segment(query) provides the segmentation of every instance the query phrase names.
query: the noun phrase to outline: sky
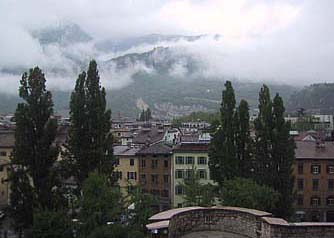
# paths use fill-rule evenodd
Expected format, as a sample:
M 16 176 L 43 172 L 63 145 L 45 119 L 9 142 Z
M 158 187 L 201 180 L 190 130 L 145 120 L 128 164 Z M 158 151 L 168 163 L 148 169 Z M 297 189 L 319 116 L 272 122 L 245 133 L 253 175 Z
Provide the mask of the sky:
M 46 52 L 36 39 L 32 38 L 30 32 L 40 28 L 65 22 L 71 22 L 77 24 L 97 41 L 105 39 L 121 39 L 129 37 L 155 33 L 192 35 L 203 34 L 220 34 L 224 40 L 218 42 L 205 39 L 190 45 L 181 42 L 175 46 L 182 50 L 186 47 L 188 52 L 200 57 L 205 67 L 204 74 L 210 76 L 214 75 L 233 76 L 241 79 L 245 79 L 302 85 L 321 82 L 334 82 L 334 1 L 330 0 L 148 0 L 56 0 L 0 0 L 0 68 L 17 66 L 30 67 L 37 64 L 42 66 L 51 65 L 67 67 L 70 63 L 63 58 L 58 48 L 48 48 Z M 4 87 L 17 88 L 17 81 L 14 76 L 1 74 L 0 79 L 0 90 Z M 78 45 L 68 49 L 83 55 L 91 54 L 93 56 L 97 53 L 93 45 Z M 113 84 L 125 86 L 129 80 L 117 75 L 113 82 L 108 84 L 111 88 Z M 53 81 L 49 85 L 69 84 L 67 80 L 57 76 L 51 76 Z

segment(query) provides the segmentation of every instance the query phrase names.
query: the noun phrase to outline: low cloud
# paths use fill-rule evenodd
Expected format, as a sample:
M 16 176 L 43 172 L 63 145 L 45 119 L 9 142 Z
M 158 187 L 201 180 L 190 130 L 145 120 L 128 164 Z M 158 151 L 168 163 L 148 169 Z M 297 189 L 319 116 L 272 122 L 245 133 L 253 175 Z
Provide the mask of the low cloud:
M 201 1 L 192 0 L 124 1 L 111 1 L 103 0 L 98 4 L 91 1 L 68 0 L 59 0 L 56 7 L 50 0 L 33 0 L 29 2 L 16 0 L 2 0 L 0 4 L 0 31 L 2 35 L 0 42 L 0 83 L 0 92 L 17 92 L 18 83 L 22 73 L 29 68 L 39 64 L 47 76 L 49 87 L 64 90 L 71 90 L 79 72 L 86 69 L 90 59 L 95 58 L 99 63 L 102 83 L 106 88 L 117 89 L 124 87 L 132 82 L 132 77 L 138 70 L 155 74 L 155 70 L 140 62 L 132 64 L 127 68 L 120 70 L 111 65 L 105 66 L 105 60 L 126 54 L 147 52 L 158 46 L 169 47 L 177 60 L 169 70 L 170 77 L 182 78 L 190 73 L 182 56 L 187 55 L 197 62 L 198 70 L 192 77 L 207 79 L 232 77 L 241 80 L 266 81 L 271 82 L 304 85 L 311 83 L 334 81 L 334 34 L 332 9 L 334 9 L 334 2 L 330 0 L 317 1 L 313 0 L 256 1 L 246 0 L 229 1 L 225 0 Z M 73 22 L 79 25 L 95 39 L 91 41 L 64 46 L 55 44 L 43 45 L 30 35 L 33 30 L 50 25 L 60 24 L 58 22 Z M 95 47 L 95 43 L 104 39 L 114 39 L 120 41 L 127 38 L 151 33 L 174 34 L 208 34 L 208 36 L 194 42 L 183 40 L 175 42 L 166 41 L 153 44 L 136 45 L 122 52 L 117 51 L 103 52 Z M 219 41 L 212 36 L 216 33 L 221 35 Z

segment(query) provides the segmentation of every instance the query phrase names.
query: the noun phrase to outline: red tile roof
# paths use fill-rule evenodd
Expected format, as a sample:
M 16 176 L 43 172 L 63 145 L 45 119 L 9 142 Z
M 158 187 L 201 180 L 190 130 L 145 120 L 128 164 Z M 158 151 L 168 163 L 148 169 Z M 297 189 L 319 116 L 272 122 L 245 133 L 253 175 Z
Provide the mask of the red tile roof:
M 175 152 L 208 152 L 208 144 L 206 143 L 182 143 L 178 145 L 172 150 Z

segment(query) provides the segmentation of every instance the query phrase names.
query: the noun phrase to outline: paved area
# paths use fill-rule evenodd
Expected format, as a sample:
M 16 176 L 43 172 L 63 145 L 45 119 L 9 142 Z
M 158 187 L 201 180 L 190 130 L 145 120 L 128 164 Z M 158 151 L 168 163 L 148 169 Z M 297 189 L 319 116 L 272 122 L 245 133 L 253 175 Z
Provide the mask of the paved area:
M 204 231 L 200 232 L 196 232 L 190 233 L 184 236 L 181 237 L 183 238 L 246 238 L 245 236 L 237 235 L 238 234 L 229 233 L 218 231 Z

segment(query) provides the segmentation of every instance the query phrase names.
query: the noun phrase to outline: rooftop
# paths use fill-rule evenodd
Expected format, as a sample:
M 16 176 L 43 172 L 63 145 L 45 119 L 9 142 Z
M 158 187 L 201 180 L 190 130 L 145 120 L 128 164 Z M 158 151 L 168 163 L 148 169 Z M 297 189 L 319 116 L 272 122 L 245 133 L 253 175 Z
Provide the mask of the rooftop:
M 172 152 L 172 147 L 168 145 L 163 142 L 157 142 L 159 143 L 152 144 L 148 146 L 142 148 L 137 154 L 171 154 Z
M 173 150 L 175 152 L 201 152 L 205 153 L 208 152 L 208 143 L 192 142 L 186 143 L 188 142 L 182 142 L 182 143 L 177 145 Z
M 314 141 L 296 141 L 296 150 L 295 148 L 296 159 L 334 159 L 334 146 L 333 142 L 321 142 L 323 146 L 317 146 L 317 143 Z

